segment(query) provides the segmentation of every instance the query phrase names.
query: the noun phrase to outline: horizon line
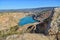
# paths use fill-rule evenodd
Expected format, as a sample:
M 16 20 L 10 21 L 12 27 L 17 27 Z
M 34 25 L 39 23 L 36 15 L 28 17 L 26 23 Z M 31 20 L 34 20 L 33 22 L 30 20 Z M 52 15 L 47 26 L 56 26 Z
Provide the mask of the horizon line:
M 46 6 L 44 7 L 37 7 L 25 8 L 19 8 L 20 9 L 28 9 L 39 8 L 43 8 L 52 7 L 59 8 L 60 6 Z M 0 9 L 1 10 L 17 10 L 18 8 L 16 9 Z

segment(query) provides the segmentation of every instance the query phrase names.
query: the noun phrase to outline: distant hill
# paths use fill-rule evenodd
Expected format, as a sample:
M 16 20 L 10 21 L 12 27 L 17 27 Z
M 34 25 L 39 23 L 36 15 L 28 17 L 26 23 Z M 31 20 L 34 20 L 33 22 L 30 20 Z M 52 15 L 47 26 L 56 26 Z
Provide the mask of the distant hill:
M 40 8 L 34 8 L 22 9 L 16 9 L 4 10 L 0 10 L 0 14 L 2 12 L 35 12 L 33 13 L 38 12 L 45 10 L 51 10 L 57 7 L 42 7 Z

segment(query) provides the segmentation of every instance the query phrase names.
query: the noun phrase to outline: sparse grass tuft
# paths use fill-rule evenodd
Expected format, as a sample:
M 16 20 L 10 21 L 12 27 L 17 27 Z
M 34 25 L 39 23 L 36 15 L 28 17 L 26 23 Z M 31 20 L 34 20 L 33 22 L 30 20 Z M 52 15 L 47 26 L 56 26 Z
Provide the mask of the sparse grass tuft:
M 18 32 L 17 31 L 19 27 L 17 26 L 13 26 L 15 27 L 11 27 L 10 29 L 5 30 L 1 30 L 0 33 L 0 37 L 4 37 L 15 34 L 22 34 L 22 31 Z

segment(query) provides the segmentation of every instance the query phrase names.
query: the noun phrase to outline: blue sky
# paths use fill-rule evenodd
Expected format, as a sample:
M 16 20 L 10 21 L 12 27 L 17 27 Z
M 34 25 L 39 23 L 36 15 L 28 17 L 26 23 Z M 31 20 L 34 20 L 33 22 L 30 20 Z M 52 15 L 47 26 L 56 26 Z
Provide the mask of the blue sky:
M 56 6 L 60 6 L 60 0 L 0 0 L 0 10 L 9 9 L 22 9 L 27 8 L 31 8 L 44 7 L 51 7 Z

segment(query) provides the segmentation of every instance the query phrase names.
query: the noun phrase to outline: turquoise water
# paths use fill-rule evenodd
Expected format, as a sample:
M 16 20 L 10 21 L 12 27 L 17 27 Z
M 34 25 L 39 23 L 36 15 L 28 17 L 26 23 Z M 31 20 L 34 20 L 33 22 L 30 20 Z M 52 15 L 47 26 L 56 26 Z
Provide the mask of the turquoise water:
M 32 18 L 34 17 L 28 16 L 25 17 L 20 19 L 18 24 L 19 26 L 23 26 L 27 24 L 37 22 L 37 21 Z

